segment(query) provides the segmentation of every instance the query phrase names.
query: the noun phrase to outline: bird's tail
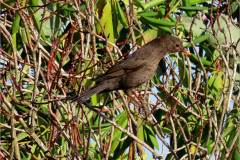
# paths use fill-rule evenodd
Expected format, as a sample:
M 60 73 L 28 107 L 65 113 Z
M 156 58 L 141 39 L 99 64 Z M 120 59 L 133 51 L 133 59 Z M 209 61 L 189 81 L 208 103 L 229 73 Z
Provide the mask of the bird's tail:
M 77 101 L 81 103 L 85 102 L 86 100 L 95 94 L 99 93 L 106 89 L 108 85 L 105 83 L 106 84 L 99 83 L 101 84 L 98 84 L 82 92 L 78 95 L 71 97 L 65 98 L 68 100 Z

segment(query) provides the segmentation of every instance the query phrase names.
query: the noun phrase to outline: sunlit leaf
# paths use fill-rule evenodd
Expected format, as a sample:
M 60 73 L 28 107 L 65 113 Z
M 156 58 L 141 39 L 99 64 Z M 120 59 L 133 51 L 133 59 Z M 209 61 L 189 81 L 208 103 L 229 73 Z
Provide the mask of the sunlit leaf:
M 204 32 L 203 28 L 204 30 L 205 26 L 202 21 L 201 21 L 197 19 L 195 19 L 194 24 L 193 22 L 192 29 L 193 37 L 198 37 Z M 183 18 L 182 23 L 183 24 L 186 31 L 188 32 L 190 31 L 190 27 L 193 21 L 193 18 L 189 17 L 181 17 Z

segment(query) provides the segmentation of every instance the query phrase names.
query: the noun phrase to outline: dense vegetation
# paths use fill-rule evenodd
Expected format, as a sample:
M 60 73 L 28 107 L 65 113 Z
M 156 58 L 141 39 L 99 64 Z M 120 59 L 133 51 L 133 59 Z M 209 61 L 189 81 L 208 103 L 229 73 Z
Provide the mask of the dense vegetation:
M 239 117 L 240 91 L 240 58 L 239 1 L 224 0 L 210 2 L 206 0 L 104 0 L 95 1 L 91 0 L 47 1 L 24 0 L 20 1 L 2 0 L 1 5 L 0 26 L 1 36 L 0 59 L 0 88 L 1 134 L 0 159 L 40 159 L 44 158 L 53 159 L 146 159 L 151 157 L 162 159 L 195 159 L 202 158 L 213 159 L 240 159 L 240 121 Z M 166 34 L 170 34 L 178 37 L 183 40 L 183 44 L 193 55 L 188 57 L 180 53 L 173 53 L 167 56 L 160 63 L 156 74 L 151 81 L 134 90 L 131 98 L 127 97 L 123 90 L 98 94 L 91 97 L 86 104 L 79 104 L 69 101 L 60 101 L 63 97 L 77 94 L 89 87 L 95 85 L 93 79 L 99 76 L 115 63 L 153 39 Z

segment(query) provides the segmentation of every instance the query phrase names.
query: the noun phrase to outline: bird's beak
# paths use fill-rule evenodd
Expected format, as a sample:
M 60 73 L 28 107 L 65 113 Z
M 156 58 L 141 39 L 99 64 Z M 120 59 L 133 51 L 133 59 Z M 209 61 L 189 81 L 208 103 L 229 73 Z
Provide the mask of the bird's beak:
M 188 50 L 184 48 L 182 51 L 184 54 L 191 56 L 191 54 L 192 53 L 188 52 Z

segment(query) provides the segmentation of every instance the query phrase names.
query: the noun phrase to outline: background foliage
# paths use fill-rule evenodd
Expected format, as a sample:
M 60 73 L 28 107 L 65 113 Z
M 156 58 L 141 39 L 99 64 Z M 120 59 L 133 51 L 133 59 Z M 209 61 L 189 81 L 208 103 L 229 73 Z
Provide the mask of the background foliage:
M 240 77 L 239 66 L 240 61 L 239 28 L 239 1 L 223 0 L 218 1 L 196 0 L 128 0 L 104 0 L 94 1 L 90 0 L 48 1 L 23 0 L 21 1 L 3 0 L 1 4 L 0 24 L 1 32 L 0 65 L 0 84 L 1 136 L 0 157 L 4 159 L 72 159 L 148 159 L 153 154 L 153 158 L 174 159 L 195 159 L 202 158 L 213 159 L 240 159 L 239 118 Z M 184 45 L 191 52 L 192 56 L 188 57 L 175 53 L 169 55 L 159 64 L 159 68 L 152 80 L 134 91 L 132 100 L 128 98 L 123 91 L 93 95 L 86 105 L 59 100 L 63 97 L 77 94 L 86 88 L 95 84 L 92 80 L 103 73 L 116 62 L 151 40 L 165 34 L 171 34 L 183 39 Z

